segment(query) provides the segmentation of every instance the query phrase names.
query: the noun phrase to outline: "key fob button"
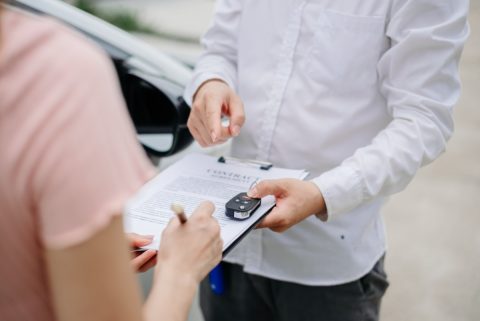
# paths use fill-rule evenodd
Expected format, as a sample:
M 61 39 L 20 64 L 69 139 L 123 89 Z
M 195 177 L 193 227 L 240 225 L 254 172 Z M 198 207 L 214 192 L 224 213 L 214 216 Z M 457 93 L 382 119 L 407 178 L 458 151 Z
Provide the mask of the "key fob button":
M 244 220 L 249 218 L 261 204 L 261 199 L 250 198 L 246 193 L 240 193 L 232 198 L 230 201 L 226 203 L 225 208 L 225 215 L 233 219 L 240 220 Z

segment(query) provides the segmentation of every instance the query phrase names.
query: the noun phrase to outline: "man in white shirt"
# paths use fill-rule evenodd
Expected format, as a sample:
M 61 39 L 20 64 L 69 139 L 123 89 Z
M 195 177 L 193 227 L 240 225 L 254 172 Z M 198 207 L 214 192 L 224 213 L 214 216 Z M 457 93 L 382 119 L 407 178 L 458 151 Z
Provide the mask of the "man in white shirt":
M 380 209 L 386 197 L 405 188 L 420 167 L 431 162 L 441 154 L 453 131 L 452 110 L 460 95 L 458 63 L 468 32 L 467 20 L 468 0 L 367 0 L 363 1 L 247 0 L 219 0 L 212 25 L 203 38 L 205 52 L 197 63 L 194 76 L 185 93 L 185 99 L 193 107 L 188 124 L 192 133 L 202 146 L 220 144 L 233 137 L 232 156 L 270 161 L 282 167 L 307 169 L 311 174 L 309 181 L 284 180 L 263 182 L 250 192 L 252 196 L 276 195 L 278 205 L 260 225 L 271 229 L 257 229 L 224 259 L 226 293 L 219 296 L 212 294 L 206 282 L 202 285 L 201 304 L 206 320 L 378 320 L 380 301 L 388 285 L 383 268 L 383 258 L 386 248 L 384 227 Z M 231 119 L 228 128 L 221 125 L 222 113 Z

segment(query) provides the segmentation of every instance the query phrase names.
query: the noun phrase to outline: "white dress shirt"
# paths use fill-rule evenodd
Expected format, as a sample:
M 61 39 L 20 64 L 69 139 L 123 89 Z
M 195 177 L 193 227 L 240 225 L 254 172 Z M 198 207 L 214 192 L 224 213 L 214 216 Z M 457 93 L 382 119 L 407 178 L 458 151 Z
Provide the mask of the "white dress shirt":
M 354 280 L 367 273 L 386 250 L 384 226 L 380 210 L 386 197 L 405 188 L 420 167 L 431 162 L 442 153 L 453 131 L 452 112 L 460 93 L 458 63 L 468 32 L 467 18 L 468 0 L 311 0 L 218 0 L 212 25 L 203 38 L 205 52 L 199 60 L 191 84 L 186 88 L 185 99 L 191 104 L 192 96 L 204 81 L 214 78 L 222 79 L 238 93 L 245 104 L 246 120 L 240 135 L 232 143 L 233 156 L 271 161 L 278 166 L 308 170 L 324 196 L 328 212 L 328 222 L 323 222 L 312 216 L 281 234 L 266 229 L 253 231 L 225 260 L 242 264 L 246 272 L 286 281 L 309 285 L 334 285 Z

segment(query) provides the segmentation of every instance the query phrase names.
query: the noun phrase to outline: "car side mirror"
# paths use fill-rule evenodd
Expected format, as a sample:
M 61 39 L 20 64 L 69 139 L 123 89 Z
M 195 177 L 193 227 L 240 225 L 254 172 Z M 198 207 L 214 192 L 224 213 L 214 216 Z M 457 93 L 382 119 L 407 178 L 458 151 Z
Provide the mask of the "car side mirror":
M 137 132 L 139 140 L 149 155 L 160 157 L 168 156 L 176 153 L 184 149 L 190 145 L 193 139 L 186 125 L 190 111 L 190 107 L 185 103 L 182 97 L 183 87 L 168 79 L 139 70 L 130 66 L 124 61 L 116 61 L 114 60 L 125 100 L 127 104 L 128 110 Z

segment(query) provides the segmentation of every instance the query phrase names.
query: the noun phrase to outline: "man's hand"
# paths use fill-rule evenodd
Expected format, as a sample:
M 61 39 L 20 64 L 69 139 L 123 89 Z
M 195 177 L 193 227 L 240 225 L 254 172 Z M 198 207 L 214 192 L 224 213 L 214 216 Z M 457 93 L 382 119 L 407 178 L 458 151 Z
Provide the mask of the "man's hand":
M 242 101 L 228 85 L 222 81 L 217 79 L 213 79 L 202 84 L 195 95 L 187 125 L 193 136 L 202 147 L 210 146 L 222 143 L 234 136 L 238 136 L 245 120 L 244 110 Z M 222 127 L 221 120 L 222 115 L 229 116 L 230 122 L 229 127 Z
M 127 237 L 130 247 L 132 251 L 132 257 L 131 264 L 135 271 L 140 272 L 144 272 L 156 265 L 156 259 L 157 251 L 153 250 L 139 251 L 134 251 L 141 247 L 149 244 L 152 242 L 153 236 L 144 236 L 133 233 L 128 233 Z
M 263 181 L 258 184 L 247 193 L 251 197 L 260 198 L 269 195 L 274 195 L 276 198 L 276 205 L 272 211 L 260 223 L 256 228 L 269 228 L 276 232 L 282 232 L 313 214 L 321 214 L 326 213 L 326 206 L 322 195 L 319 189 L 313 182 L 303 181 L 296 179 L 280 179 L 278 180 L 267 180 Z

